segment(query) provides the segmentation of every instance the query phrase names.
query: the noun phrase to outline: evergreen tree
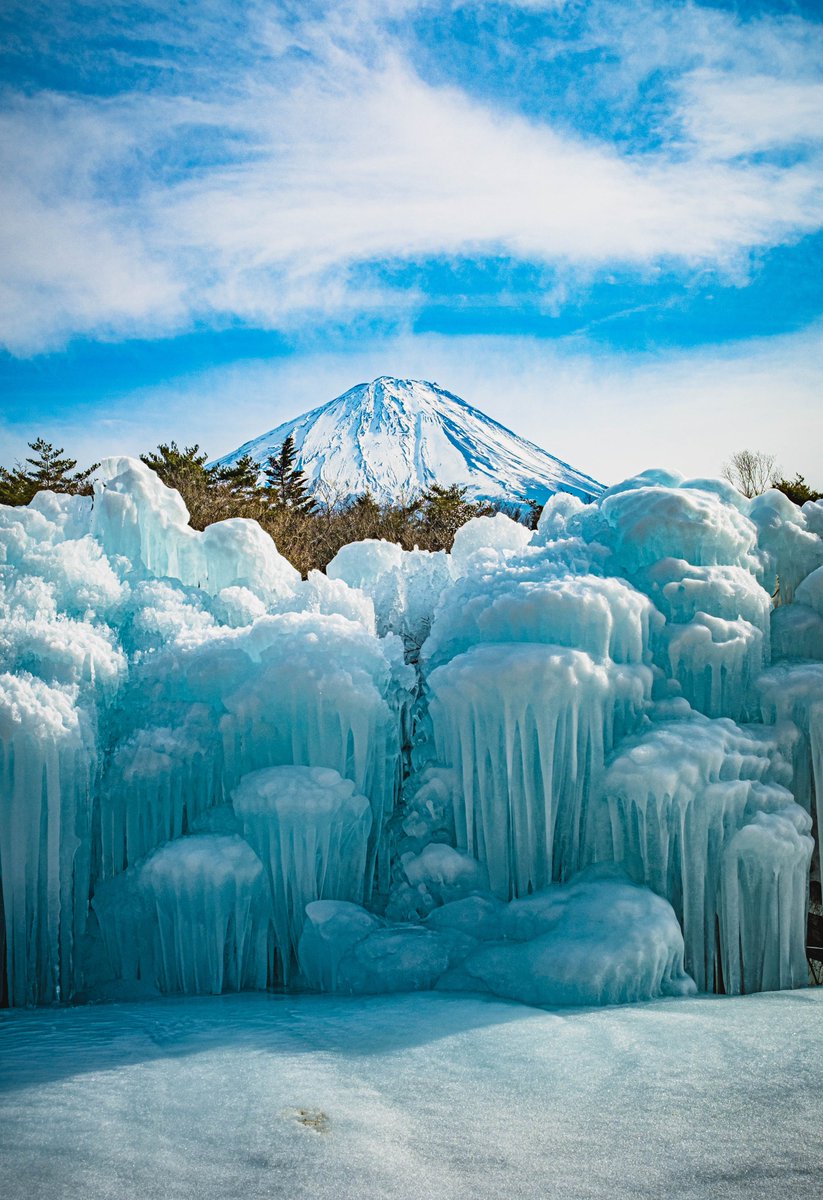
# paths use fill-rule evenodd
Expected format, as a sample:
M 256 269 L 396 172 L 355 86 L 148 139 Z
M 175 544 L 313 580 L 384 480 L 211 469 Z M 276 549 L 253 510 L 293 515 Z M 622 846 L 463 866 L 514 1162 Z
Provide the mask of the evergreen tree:
M 288 509 L 307 514 L 311 513 L 315 507 L 313 498 L 308 494 L 308 485 L 304 472 L 296 466 L 296 450 L 293 437 L 290 433 L 286 438 L 277 453 L 268 457 L 264 471 L 267 479 L 271 505 L 276 508 Z
M 355 497 L 350 506 L 351 510 L 359 515 L 366 515 L 376 517 L 380 514 L 380 506 L 369 491 L 367 491 Z
M 533 498 L 526 498 L 525 502 L 528 507 L 528 513 L 526 517 L 525 522 L 531 530 L 537 530 L 539 521 L 543 511 L 544 505 Z
M 232 464 L 216 468 L 214 476 L 217 483 L 228 490 L 234 498 L 244 500 L 250 500 L 255 499 L 259 490 L 260 467 L 250 454 L 243 454 Z
M 201 452 L 198 444 L 180 449 L 175 441 L 160 444 L 155 451 L 140 455 L 141 460 L 155 472 L 167 486 L 175 488 L 182 493 L 183 487 L 208 487 L 213 481 L 214 471 L 205 466 L 208 456 L 205 452 Z
M 12 470 L 0 467 L 0 503 L 12 505 L 27 505 L 39 490 L 49 490 L 66 494 L 91 494 L 91 477 L 99 464 L 95 463 L 85 470 L 75 471 L 78 461 L 64 456 L 64 448 L 56 448 L 42 438 L 28 444 L 33 453 L 33 457 L 27 457 L 24 464 L 16 463 Z
M 791 481 L 784 478 L 774 481 L 773 486 L 784 494 L 800 507 L 808 501 L 815 501 L 823 498 L 823 493 L 816 491 L 809 487 L 803 476 L 797 473 L 795 479 Z
M 419 525 L 429 541 L 450 551 L 456 531 L 467 521 L 475 516 L 488 515 L 493 511 L 491 506 L 471 502 L 466 499 L 467 487 L 454 484 L 447 487 L 436 483 L 429 486 L 422 495 L 417 505 Z

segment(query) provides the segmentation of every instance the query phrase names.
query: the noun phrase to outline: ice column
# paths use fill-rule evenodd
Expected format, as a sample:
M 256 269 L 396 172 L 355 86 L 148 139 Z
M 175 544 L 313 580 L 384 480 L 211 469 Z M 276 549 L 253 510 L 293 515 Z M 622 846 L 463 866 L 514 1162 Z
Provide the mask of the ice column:
M 812 846 L 809 820 L 780 781 L 791 779 L 774 736 L 739 727 L 727 720 L 713 721 L 695 716 L 693 720 L 665 722 L 621 748 L 606 772 L 603 788 L 611 825 L 607 842 L 597 848 L 600 858 L 626 863 L 633 875 L 670 901 L 682 923 L 686 950 L 686 968 L 703 991 L 723 983 L 731 991 L 760 977 L 756 963 L 767 953 L 766 938 L 781 938 L 773 951 L 782 965 L 779 986 L 793 986 L 802 972 L 804 959 L 795 939 L 784 936 L 790 922 L 801 932 L 805 925 L 805 901 L 802 884 L 807 880 Z M 745 849 L 749 866 L 740 886 L 748 909 L 736 904 L 728 872 Z M 784 915 L 773 928 L 760 919 L 745 929 L 740 924 L 753 904 L 763 913 L 771 907 Z M 737 834 L 757 821 L 757 834 Z
M 400 641 L 392 637 L 380 640 L 342 616 L 301 613 L 273 617 L 258 621 L 245 645 L 251 659 L 246 679 L 222 698 L 226 711 L 221 721 L 227 788 L 231 788 L 247 772 L 270 766 L 293 765 L 333 767 L 370 801 L 373 819 L 367 875 L 370 881 L 375 863 L 383 886 L 387 885 L 389 860 L 384 825 L 394 806 L 400 783 L 400 757 L 404 710 L 413 680 L 413 670 L 403 665 Z
M 13 1006 L 70 998 L 76 982 L 75 945 L 84 928 L 88 904 L 91 843 L 91 792 L 96 762 L 90 720 L 75 704 L 75 689 L 51 686 L 23 672 L 16 676 L 0 674 L 0 879 L 4 925 L 5 959 L 0 976 L 0 990 Z
M 107 878 L 134 864 L 159 845 L 188 832 L 194 820 L 204 809 L 222 800 L 222 745 L 217 735 L 216 716 L 211 727 L 204 705 L 188 708 L 176 728 L 169 725 L 139 729 L 117 747 L 104 781 L 100 800 L 101 876 Z
M 779 812 L 760 812 L 734 836 L 724 851 L 720 893 L 720 924 L 723 954 L 723 983 L 727 993 L 742 993 L 806 986 L 809 980 L 805 949 L 805 916 L 808 898 L 808 866 L 811 849 L 808 818 L 796 805 Z
M 634 727 L 651 689 L 651 671 L 644 666 L 596 662 L 585 652 L 544 644 L 478 645 L 435 670 L 429 678 L 430 708 L 438 760 L 455 768 L 462 786 L 457 791 L 454 816 L 458 847 L 486 864 L 492 889 L 503 898 L 522 894 L 573 874 L 585 860 L 594 835 L 594 814 L 589 803 L 599 786 L 604 760 L 615 740 Z
M 165 844 L 138 866 L 97 887 L 93 902 L 111 967 L 117 979 L 150 981 L 163 993 L 209 994 L 267 987 L 271 907 L 264 867 L 249 845 L 240 837 L 205 834 L 186 837 Z
M 810 813 L 815 813 L 819 839 L 823 828 L 823 662 L 780 663 L 761 675 L 757 685 L 760 694 L 762 718 L 767 724 L 776 725 L 776 736 L 784 736 L 788 747 L 793 753 L 794 782 L 793 789 L 797 802 Z
M 272 895 L 276 939 L 281 958 L 284 982 L 288 982 L 290 970 L 305 920 L 306 904 L 319 900 L 362 901 L 366 877 L 367 851 L 372 815 L 368 800 L 356 792 L 353 783 L 331 768 L 286 766 L 252 772 L 242 779 L 232 795 L 234 808 L 243 825 L 244 833 L 266 866 Z

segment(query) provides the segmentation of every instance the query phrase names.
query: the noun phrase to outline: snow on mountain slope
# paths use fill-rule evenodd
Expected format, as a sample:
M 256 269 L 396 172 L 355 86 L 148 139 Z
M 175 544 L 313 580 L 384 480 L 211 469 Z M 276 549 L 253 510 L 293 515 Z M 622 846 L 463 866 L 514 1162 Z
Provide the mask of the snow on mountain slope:
M 230 463 L 247 453 L 262 465 L 290 433 L 294 437 L 299 463 L 313 487 L 344 499 L 368 492 L 379 502 L 413 498 L 432 483 L 466 485 L 471 499 L 485 498 L 519 502 L 528 498 L 543 503 L 553 492 L 568 491 L 588 499 L 602 491 L 601 484 L 517 435 L 456 396 L 429 382 L 380 377 L 372 382 L 359 384 L 329 403 L 282 424 L 218 460 L 221 465 Z

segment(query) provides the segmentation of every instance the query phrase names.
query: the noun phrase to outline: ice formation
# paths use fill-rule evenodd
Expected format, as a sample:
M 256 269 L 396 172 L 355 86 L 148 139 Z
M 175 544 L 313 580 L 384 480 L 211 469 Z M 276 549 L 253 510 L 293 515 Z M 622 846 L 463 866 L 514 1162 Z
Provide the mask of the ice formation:
M 93 902 L 107 956 L 118 980 L 143 980 L 154 984 L 159 991 L 197 994 L 266 988 L 271 902 L 263 865 L 245 841 L 237 836 L 198 834 L 167 842 L 139 864 L 97 888 Z
M 368 800 L 355 792 L 354 783 L 331 768 L 284 766 L 245 774 L 232 796 L 233 808 L 242 823 L 244 833 L 266 867 L 273 901 L 273 924 L 286 982 L 302 929 L 307 904 L 324 899 L 362 901 L 366 880 L 368 837 L 372 823 L 372 812 Z
M 486 991 L 530 1004 L 567 1005 L 623 1003 L 665 995 L 685 995 L 696 989 L 683 967 L 683 935 L 670 905 L 647 889 L 633 885 L 616 867 L 597 867 L 564 884 L 551 886 L 505 905 L 479 893 L 448 901 L 434 910 L 423 925 L 386 925 L 357 905 L 310 904 L 299 949 L 301 967 L 308 983 L 321 990 L 348 993 L 387 992 L 430 989 Z
M 589 502 L 565 493 L 550 497 L 534 533 L 503 515 L 472 520 L 458 533 L 452 553 L 431 554 L 373 541 L 344 547 L 324 573 L 302 579 L 253 521 L 224 521 L 196 533 L 181 500 L 141 463 L 119 457 L 101 465 L 93 499 L 40 493 L 28 507 L 0 509 L 0 1002 L 15 1006 L 143 991 L 199 993 L 279 986 L 359 993 L 440 988 L 480 989 L 533 1004 L 616 1003 L 700 989 L 742 993 L 806 983 L 804 936 L 810 874 L 820 870 L 812 834 L 823 827 L 823 504 L 793 505 L 777 491 L 748 502 L 725 483 L 650 470 Z
M 703 991 L 724 985 L 734 992 L 797 986 L 807 981 L 804 923 L 788 916 L 802 914 L 807 901 L 809 864 L 812 851 L 811 822 L 784 785 L 792 779 L 776 738 L 759 728 L 740 727 L 727 720 L 710 721 L 695 714 L 687 720 L 651 722 L 648 731 L 627 741 L 614 756 L 602 785 L 608 822 L 596 853 L 626 864 L 634 876 L 671 902 L 682 925 L 686 949 L 686 968 Z M 785 918 L 790 922 L 780 935 L 770 928 L 771 922 Z

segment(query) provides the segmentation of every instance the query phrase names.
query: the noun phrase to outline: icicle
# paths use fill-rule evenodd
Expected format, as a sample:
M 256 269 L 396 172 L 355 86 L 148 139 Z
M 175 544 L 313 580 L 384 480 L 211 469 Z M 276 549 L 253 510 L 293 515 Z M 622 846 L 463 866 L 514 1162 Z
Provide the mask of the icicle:
M 356 793 L 352 782 L 330 768 L 292 766 L 271 768 L 245 775 L 232 795 L 234 810 L 243 823 L 245 836 L 257 851 L 266 868 L 271 889 L 277 945 L 281 957 L 284 980 L 287 984 L 304 921 L 306 904 L 318 900 L 362 901 L 365 887 L 368 838 L 372 817 L 368 799 Z
M 688 721 L 663 723 L 621 748 L 606 772 L 603 788 L 611 825 L 608 837 L 598 846 L 598 856 L 625 862 L 635 877 L 669 899 L 682 923 L 686 950 L 686 968 L 702 990 L 710 990 L 722 979 L 728 991 L 734 988 L 744 972 L 758 978 L 755 962 L 767 952 L 764 939 L 785 936 L 784 925 L 769 927 L 762 921 L 740 949 L 740 962 L 726 979 L 726 962 L 735 963 L 735 923 L 731 916 L 734 898 L 723 900 L 721 882 L 736 853 L 729 846 L 756 845 L 758 853 L 759 904 L 781 906 L 796 930 L 804 930 L 806 901 L 797 881 L 807 878 L 811 847 L 809 819 L 778 780 L 788 778 L 777 741 L 724 720 L 713 721 L 696 717 Z M 780 815 L 758 826 L 763 835 L 754 842 L 751 834 L 735 837 L 767 813 Z M 779 871 L 790 871 L 797 886 L 787 892 L 778 880 Z M 791 971 L 782 974 L 783 986 L 792 986 L 796 961 Z M 788 851 L 782 827 L 795 829 Z M 785 956 L 786 945 L 775 943 L 774 952 Z
M 651 673 L 646 667 L 596 663 L 583 652 L 546 645 L 480 645 L 433 672 L 428 681 L 438 758 L 456 769 L 463 788 L 454 810 L 457 847 L 486 864 L 493 891 L 502 896 L 520 895 L 575 872 L 587 859 L 587 847 L 592 843 L 594 817 L 589 798 L 596 793 L 616 724 L 623 730 L 635 724 L 651 690 Z
M 266 987 L 269 971 L 269 932 L 271 903 L 263 864 L 240 836 L 202 835 L 180 838 L 161 847 L 142 863 L 98 887 L 92 901 L 113 975 L 126 981 L 149 980 L 163 993 L 210 994 Z
M 77 983 L 76 945 L 84 929 L 88 903 L 91 848 L 91 791 L 96 765 L 91 723 L 83 710 L 76 707 L 74 689 L 53 687 L 27 674 L 13 676 L 0 674 L 0 882 L 3 891 L 6 961 L 2 968 L 10 1005 L 22 1005 L 70 998 Z

